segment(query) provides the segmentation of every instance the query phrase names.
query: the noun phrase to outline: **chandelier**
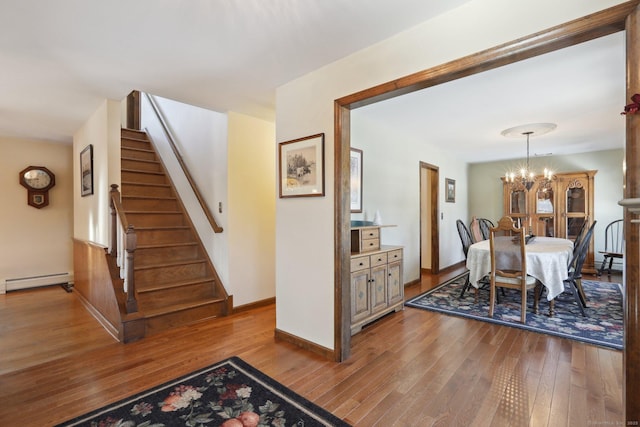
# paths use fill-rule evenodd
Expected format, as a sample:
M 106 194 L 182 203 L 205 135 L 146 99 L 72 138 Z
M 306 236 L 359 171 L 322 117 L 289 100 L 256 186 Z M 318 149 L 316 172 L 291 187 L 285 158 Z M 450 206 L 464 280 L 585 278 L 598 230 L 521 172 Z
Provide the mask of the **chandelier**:
M 504 130 L 500 134 L 506 137 L 519 137 L 526 136 L 526 165 L 520 168 L 519 173 L 513 172 L 506 173 L 505 180 L 515 186 L 522 186 L 528 191 L 531 189 L 536 181 L 536 173 L 531 169 L 529 164 L 530 156 L 530 136 L 538 136 L 547 133 L 553 130 L 557 127 L 555 123 L 535 123 L 515 127 Z M 553 172 L 545 167 L 543 173 L 543 177 L 541 183 L 543 190 L 546 190 L 553 178 Z

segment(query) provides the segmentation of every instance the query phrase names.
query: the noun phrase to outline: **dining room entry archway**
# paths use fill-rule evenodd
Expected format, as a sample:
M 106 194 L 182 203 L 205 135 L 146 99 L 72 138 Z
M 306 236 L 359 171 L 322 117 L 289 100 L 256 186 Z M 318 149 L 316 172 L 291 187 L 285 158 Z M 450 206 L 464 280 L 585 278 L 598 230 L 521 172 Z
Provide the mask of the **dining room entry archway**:
M 349 358 L 351 344 L 350 327 L 350 224 L 350 110 L 468 76 L 591 40 L 620 31 L 626 31 L 626 65 L 627 75 L 625 79 L 627 99 L 635 93 L 640 93 L 640 12 L 637 0 L 633 0 L 507 43 L 337 99 L 334 103 L 334 237 L 334 260 L 335 264 L 334 289 L 335 300 L 334 315 L 334 357 L 337 362 Z M 640 420 L 640 339 L 640 292 L 638 288 L 640 273 L 640 252 L 639 225 L 630 221 L 630 215 L 625 211 L 625 231 L 627 259 L 626 269 L 625 352 L 623 360 L 625 416 L 626 420 Z M 640 153 L 637 147 L 640 117 L 628 117 L 625 150 L 626 156 L 625 199 L 640 198 Z

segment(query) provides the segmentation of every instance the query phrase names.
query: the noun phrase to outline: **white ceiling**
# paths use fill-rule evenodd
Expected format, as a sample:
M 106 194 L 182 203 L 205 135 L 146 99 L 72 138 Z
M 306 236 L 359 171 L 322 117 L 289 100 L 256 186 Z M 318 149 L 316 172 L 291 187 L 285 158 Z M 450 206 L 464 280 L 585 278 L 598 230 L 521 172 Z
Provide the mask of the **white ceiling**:
M 0 22 L 0 137 L 40 139 L 70 143 L 73 135 L 105 98 L 119 100 L 135 89 L 220 112 L 231 110 L 267 119 L 274 119 L 275 87 L 469 1 L 383 0 L 78 0 L 4 0 Z M 624 37 L 620 33 L 353 111 L 392 128 L 400 135 L 459 148 L 461 160 L 471 162 L 524 157 L 526 143 L 500 136 L 502 129 L 532 122 L 554 122 L 559 126 L 554 132 L 531 140 L 531 153 L 572 153 L 624 147 L 624 116 L 618 115 L 624 106 Z
M 454 147 L 461 161 L 473 163 L 526 157 L 526 138 L 516 139 L 503 137 L 501 131 L 512 127 L 531 123 L 548 122 L 557 124 L 557 129 L 545 135 L 530 138 L 530 155 L 558 155 L 623 148 L 625 141 L 625 118 L 620 114 L 625 104 L 625 48 L 624 33 L 620 32 L 585 43 L 403 96 L 361 108 L 353 112 L 368 121 L 374 121 L 391 129 L 400 137 L 422 140 L 444 147 Z
M 469 0 L 428 1 L 424 0 L 69 0 L 48 1 L 35 0 L 3 0 L 0 17 L 0 136 L 70 142 L 73 135 L 105 98 L 119 100 L 135 89 L 220 112 L 231 110 L 267 119 L 274 119 L 275 88 L 291 80 L 462 4 Z

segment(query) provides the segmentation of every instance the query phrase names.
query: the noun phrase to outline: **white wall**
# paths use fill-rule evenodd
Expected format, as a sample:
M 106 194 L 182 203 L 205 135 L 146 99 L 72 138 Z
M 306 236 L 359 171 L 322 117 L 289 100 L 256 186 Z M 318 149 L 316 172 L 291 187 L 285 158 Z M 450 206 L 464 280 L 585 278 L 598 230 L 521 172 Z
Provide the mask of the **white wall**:
M 328 348 L 333 348 L 334 245 L 333 230 L 334 212 L 333 175 L 334 144 L 333 131 L 334 100 L 352 93 L 495 46 L 586 15 L 623 2 L 612 0 L 568 0 L 561 2 L 545 0 L 515 2 L 507 0 L 474 0 L 453 10 L 384 41 L 283 85 L 276 91 L 276 139 L 281 142 L 321 132 L 325 132 L 326 184 L 326 197 L 319 198 L 278 199 L 276 205 L 276 264 L 277 328 L 286 332 Z M 443 208 L 445 218 L 454 218 L 462 207 L 457 203 Z M 462 187 L 464 177 L 459 180 L 442 170 L 441 176 L 456 179 L 457 191 L 464 194 L 468 190 Z M 452 248 L 440 248 L 446 252 Z M 451 260 L 443 260 L 443 266 Z
M 228 204 L 226 208 L 228 217 L 229 263 L 229 277 L 233 292 L 235 306 L 274 297 L 275 293 L 275 208 L 276 192 L 275 151 L 273 147 L 275 136 L 275 127 L 274 123 L 231 112 L 228 115 L 228 162 L 229 166 L 228 187 Z
M 177 148 L 208 207 L 219 226 L 226 230 L 228 217 L 225 210 L 220 214 L 217 208 L 219 204 L 227 206 L 227 118 L 225 114 L 220 113 L 160 97 L 153 96 L 169 128 Z M 228 256 L 228 232 L 214 233 L 212 228 L 199 203 L 170 146 L 162 127 L 144 94 L 141 105 L 142 126 L 152 139 L 177 191 L 222 282 L 230 294 L 232 290 L 229 283 Z
M 0 294 L 5 292 L 5 280 L 62 273 L 73 274 L 72 234 L 73 226 L 73 164 L 71 144 L 54 143 L 32 140 L 17 140 L 9 138 L 0 138 L 0 207 L 0 279 Z M 55 175 L 55 185 L 49 192 L 49 206 L 39 209 L 27 205 L 27 190 L 19 182 L 19 172 L 30 166 L 45 166 Z
M 105 100 L 96 111 L 74 135 L 73 148 L 73 164 L 74 176 L 73 189 L 74 235 L 76 239 L 92 242 L 107 247 L 109 243 L 109 231 L 110 215 L 109 200 L 110 184 L 120 184 L 120 158 L 119 153 L 121 129 L 121 120 L 120 103 L 112 100 Z M 93 147 L 93 170 L 94 194 L 82 197 L 80 190 L 80 154 L 90 143 Z
M 363 150 L 363 213 L 350 215 L 352 219 L 373 219 L 375 212 L 379 211 L 384 224 L 397 225 L 394 227 L 381 229 L 381 244 L 404 245 L 404 284 L 419 279 L 420 275 L 420 161 L 439 167 L 439 201 L 438 212 L 442 212 L 442 217 L 438 216 L 440 236 L 440 269 L 445 268 L 465 258 L 460 247 L 455 222 L 457 218 L 467 218 L 467 165 L 459 162 L 453 152 L 445 150 L 438 146 L 438 142 L 427 139 L 413 140 L 398 137 L 398 132 L 394 129 L 386 127 L 384 123 L 370 121 L 356 110 L 351 114 L 351 146 Z M 445 203 L 445 177 L 456 180 L 456 203 Z

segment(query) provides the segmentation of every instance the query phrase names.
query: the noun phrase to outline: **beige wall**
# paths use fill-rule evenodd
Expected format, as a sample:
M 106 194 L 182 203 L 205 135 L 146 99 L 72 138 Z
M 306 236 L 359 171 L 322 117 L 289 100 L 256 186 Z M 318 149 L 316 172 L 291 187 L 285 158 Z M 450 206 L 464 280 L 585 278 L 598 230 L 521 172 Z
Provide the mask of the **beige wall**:
M 277 328 L 283 331 L 328 348 L 333 348 L 334 342 L 334 196 L 333 192 L 334 148 L 334 100 L 352 93 L 492 47 L 598 11 L 623 2 L 618 0 L 568 0 L 561 2 L 549 0 L 526 0 L 515 2 L 508 0 L 473 0 L 460 7 L 361 51 L 326 66 L 279 87 L 276 93 L 276 139 L 281 142 L 321 132 L 325 132 L 326 184 L 326 197 L 319 198 L 278 199 L 276 203 L 276 264 Z
M 275 204 L 276 196 L 275 187 L 276 181 L 274 140 L 275 136 L 275 127 L 273 123 L 230 112 L 228 116 L 228 204 L 227 208 L 229 253 L 229 283 L 234 296 L 234 305 L 240 305 L 273 297 L 275 296 Z
M 30 140 L 17 140 L 9 138 L 0 138 L 0 207 L 0 294 L 5 290 L 5 280 L 11 279 L 73 272 L 72 241 L 73 219 L 73 174 L 72 145 Z M 49 206 L 39 209 L 27 205 L 27 190 L 18 183 L 19 172 L 29 166 L 43 166 L 54 172 L 56 184 L 49 192 Z

